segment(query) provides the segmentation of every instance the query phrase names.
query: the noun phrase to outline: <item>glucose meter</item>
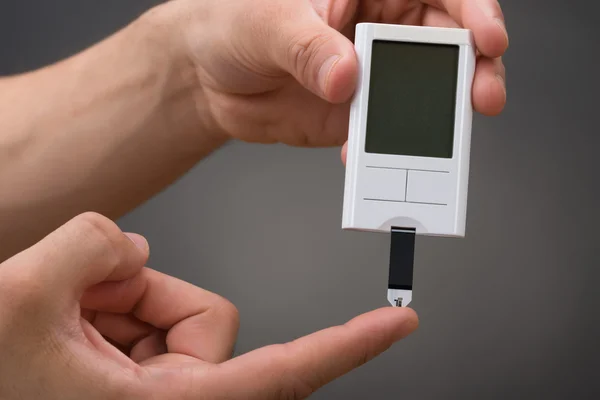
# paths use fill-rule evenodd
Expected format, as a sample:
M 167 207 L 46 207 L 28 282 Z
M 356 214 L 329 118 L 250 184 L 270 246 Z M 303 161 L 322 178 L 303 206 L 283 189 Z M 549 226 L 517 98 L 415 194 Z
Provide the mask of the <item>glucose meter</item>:
M 342 225 L 342 229 L 391 233 L 396 232 L 411 232 L 416 235 L 465 237 L 472 116 L 471 92 L 476 62 L 475 49 L 472 33 L 464 29 L 361 23 L 356 26 L 355 47 L 359 63 L 358 85 L 350 109 L 349 129 Z M 411 292 L 402 294 L 410 300 L 412 293 L 412 257 L 409 257 L 411 274 L 392 274 L 394 255 L 390 260 L 390 276 L 409 276 L 411 282 L 402 286 Z M 413 244 L 415 240 L 392 240 L 392 242 Z M 393 304 L 407 305 L 398 301 L 399 294 L 395 294 Z

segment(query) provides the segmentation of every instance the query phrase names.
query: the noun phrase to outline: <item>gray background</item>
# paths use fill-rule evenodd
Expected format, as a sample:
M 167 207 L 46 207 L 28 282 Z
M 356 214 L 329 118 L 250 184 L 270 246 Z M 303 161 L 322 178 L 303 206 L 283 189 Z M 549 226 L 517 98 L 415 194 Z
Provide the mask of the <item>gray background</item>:
M 424 399 L 589 398 L 600 396 L 600 312 L 598 235 L 597 156 L 600 140 L 597 130 L 598 106 L 598 63 L 592 54 L 598 51 L 597 7 L 592 1 L 502 1 L 511 35 L 511 47 L 507 56 L 509 106 L 499 119 L 475 116 L 467 239 L 418 238 L 413 307 L 420 313 L 421 329 L 375 361 L 322 389 L 314 398 Z M 241 311 L 240 352 L 275 342 L 285 341 L 349 319 L 360 313 L 386 305 L 388 236 L 340 231 L 344 169 L 340 163 L 338 149 L 304 150 L 285 147 L 235 144 L 222 149 L 165 192 L 119 221 L 122 228 L 146 234 L 152 245 L 151 266 L 231 298 Z M 34 68 L 72 54 L 111 33 L 151 5 L 153 1 L 0 0 L 0 74 L 10 74 Z

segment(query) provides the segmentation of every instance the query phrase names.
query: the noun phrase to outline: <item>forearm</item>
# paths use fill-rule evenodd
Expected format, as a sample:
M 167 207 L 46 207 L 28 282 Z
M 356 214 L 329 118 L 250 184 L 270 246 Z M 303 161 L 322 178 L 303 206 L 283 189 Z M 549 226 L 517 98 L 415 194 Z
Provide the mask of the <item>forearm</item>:
M 176 179 L 206 155 L 224 142 L 222 138 L 212 134 L 206 123 L 201 92 L 196 84 L 194 71 L 179 54 L 178 43 L 160 32 L 161 25 L 152 26 L 152 18 L 146 17 L 79 55 L 52 66 L 24 75 L 0 80 L 0 261 L 28 246 L 73 216 L 84 211 L 96 211 L 114 219 L 138 205 Z

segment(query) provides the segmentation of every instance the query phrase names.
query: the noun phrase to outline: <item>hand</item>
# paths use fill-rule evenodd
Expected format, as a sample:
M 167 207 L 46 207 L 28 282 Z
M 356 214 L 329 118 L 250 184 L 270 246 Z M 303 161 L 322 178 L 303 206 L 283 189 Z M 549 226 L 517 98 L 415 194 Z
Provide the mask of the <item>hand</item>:
M 347 138 L 349 99 L 354 91 L 358 68 L 352 38 L 356 21 L 469 28 L 473 31 L 479 55 L 473 87 L 473 103 L 475 110 L 490 116 L 500 113 L 506 101 L 504 78 L 505 72 L 500 58 L 508 47 L 508 40 L 498 0 L 311 0 L 288 1 L 284 0 L 212 0 L 201 2 L 194 0 L 177 0 L 162 6 L 163 19 L 176 26 L 176 36 L 183 46 L 199 82 L 196 99 L 211 112 L 214 128 L 226 136 L 253 142 L 271 143 L 278 142 L 300 146 L 323 146 L 342 145 Z
M 13 399 L 175 399 L 180 400 L 206 398 L 251 399 L 304 398 L 323 385 L 371 359 L 414 330 L 418 324 L 416 314 L 409 309 L 384 308 L 359 317 L 343 326 L 328 329 L 286 344 L 269 346 L 230 360 L 238 328 L 237 311 L 229 302 L 219 296 L 144 267 L 149 251 L 146 239 L 134 234 L 124 234 L 109 220 L 96 214 L 83 214 L 67 223 L 38 243 L 0 265 L 0 399 Z

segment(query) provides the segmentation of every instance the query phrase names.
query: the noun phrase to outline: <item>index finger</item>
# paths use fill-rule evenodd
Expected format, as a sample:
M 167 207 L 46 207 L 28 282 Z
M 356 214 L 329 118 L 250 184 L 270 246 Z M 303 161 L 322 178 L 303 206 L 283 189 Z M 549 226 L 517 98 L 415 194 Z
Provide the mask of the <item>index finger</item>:
M 232 353 L 239 322 L 235 306 L 219 295 L 197 287 L 189 283 L 145 267 L 137 276 L 129 280 L 117 282 L 104 282 L 88 290 L 80 301 L 83 308 L 102 312 L 121 314 L 132 313 L 139 320 L 167 332 L 166 344 L 169 352 L 183 354 L 210 362 L 220 362 L 229 358 Z
M 417 314 L 409 308 L 397 308 L 387 307 L 360 316 L 343 325 L 323 330 L 286 344 L 269 346 L 246 354 L 222 364 L 198 383 L 203 392 L 210 394 L 213 390 L 226 398 L 266 399 L 275 398 L 305 398 L 321 387 L 335 379 L 366 363 L 389 348 L 392 344 L 413 332 L 418 326 Z
M 496 58 L 502 56 L 508 47 L 508 36 L 505 25 L 505 21 L 500 4 L 497 0 L 421 0 L 422 2 L 437 8 L 443 9 L 458 23 L 463 27 L 472 31 L 474 36 L 475 42 L 478 49 L 484 56 L 491 58 Z
M 145 239 L 138 235 L 125 235 L 113 221 L 101 215 L 89 212 L 76 216 L 35 244 L 7 261 L 3 273 L 24 282 L 30 282 L 36 289 L 36 296 L 41 296 L 41 300 L 44 305 L 67 304 L 71 306 L 87 288 L 103 281 L 112 281 L 124 279 L 132 276 L 141 269 L 148 257 L 148 247 Z M 134 244 L 133 239 L 138 241 L 139 245 Z

